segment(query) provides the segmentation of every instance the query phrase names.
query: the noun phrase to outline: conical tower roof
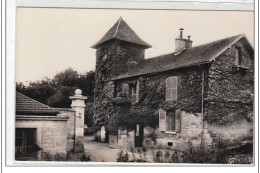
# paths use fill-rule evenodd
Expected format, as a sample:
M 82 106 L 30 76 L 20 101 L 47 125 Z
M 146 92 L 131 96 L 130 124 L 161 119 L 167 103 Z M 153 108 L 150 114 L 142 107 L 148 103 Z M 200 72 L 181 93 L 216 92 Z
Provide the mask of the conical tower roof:
M 92 48 L 98 48 L 101 44 L 110 40 L 115 39 L 124 41 L 140 45 L 145 47 L 146 48 L 150 48 L 151 46 L 140 38 L 128 25 L 122 18 L 121 16 L 119 19 L 112 27 L 97 43 L 92 46 Z

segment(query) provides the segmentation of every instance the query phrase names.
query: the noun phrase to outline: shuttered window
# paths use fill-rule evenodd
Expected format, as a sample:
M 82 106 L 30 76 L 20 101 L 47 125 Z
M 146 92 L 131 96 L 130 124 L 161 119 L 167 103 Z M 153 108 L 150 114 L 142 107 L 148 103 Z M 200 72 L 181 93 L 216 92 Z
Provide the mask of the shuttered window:
M 178 78 L 174 76 L 170 77 L 169 76 L 166 80 L 166 101 L 177 100 L 177 94 L 178 86 L 177 88 L 178 84 Z
M 132 100 L 133 104 L 134 103 L 139 101 L 139 81 L 135 84 L 128 84 L 124 83 L 122 86 L 122 92 L 126 93 L 128 98 Z
M 175 111 L 166 111 L 162 109 L 160 109 L 159 112 L 159 130 L 162 131 L 170 131 L 178 133 L 182 132 L 181 131 L 181 111 L 182 110 L 178 109 Z

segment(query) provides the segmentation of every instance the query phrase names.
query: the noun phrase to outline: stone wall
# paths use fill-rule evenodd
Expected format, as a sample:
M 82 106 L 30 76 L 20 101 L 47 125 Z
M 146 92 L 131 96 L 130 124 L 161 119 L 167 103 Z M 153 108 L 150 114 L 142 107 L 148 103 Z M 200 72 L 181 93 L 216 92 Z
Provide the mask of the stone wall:
M 59 109 L 55 108 L 58 110 L 59 110 L 60 114 L 56 115 L 60 117 L 64 117 L 68 118 L 67 123 L 67 151 L 71 151 L 74 147 L 74 136 L 76 132 L 75 131 L 75 113 L 72 109 L 68 108 L 57 108 Z
M 205 88 L 205 119 L 208 123 L 213 124 L 219 124 L 224 125 L 252 117 L 253 112 L 254 74 L 254 60 L 246 50 L 241 42 L 239 42 L 230 48 L 217 58 L 213 61 L 209 67 L 207 76 L 207 84 Z M 235 47 L 237 46 L 241 47 L 242 53 L 242 60 L 241 65 L 246 67 L 249 69 L 241 68 L 236 68 L 234 63 L 235 61 Z
M 155 131 L 156 137 L 156 147 L 160 147 L 173 149 L 178 150 L 182 150 L 186 148 L 189 141 L 190 142 L 195 146 L 201 144 L 202 122 L 202 115 L 200 114 L 193 114 L 182 111 L 181 114 L 181 131 L 180 133 L 168 132 L 162 132 L 157 129 Z
M 67 149 L 67 120 L 66 118 L 56 117 L 47 117 L 49 116 L 41 117 L 37 117 L 27 116 L 27 118 L 19 116 L 20 117 L 16 117 L 16 122 L 15 127 L 18 128 L 36 128 L 36 131 L 37 145 L 42 149 L 38 152 L 45 152 L 53 155 L 57 154 L 61 154 L 66 155 Z
M 254 77 L 254 60 L 240 41 L 228 49 L 208 66 L 208 73 L 206 73 L 206 81 L 204 105 L 204 120 L 207 124 L 209 133 L 214 134 L 218 139 L 227 144 L 242 142 L 245 140 L 253 140 L 253 111 Z M 237 68 L 235 65 L 235 49 L 237 46 L 241 48 L 242 55 L 241 68 Z

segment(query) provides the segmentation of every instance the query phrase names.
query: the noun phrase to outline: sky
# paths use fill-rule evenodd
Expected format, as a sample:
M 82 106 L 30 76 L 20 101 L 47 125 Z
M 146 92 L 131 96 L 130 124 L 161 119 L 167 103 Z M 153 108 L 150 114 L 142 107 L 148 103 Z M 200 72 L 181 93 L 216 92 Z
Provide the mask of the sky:
M 145 58 L 149 58 L 167 53 L 174 52 L 175 47 L 174 43 L 179 34 L 179 28 L 184 28 L 184 37 L 190 35 L 194 46 L 239 34 L 245 34 L 252 46 L 254 45 L 254 12 L 224 11 L 208 11 L 154 10 L 135 10 L 89 9 L 73 9 L 51 8 L 17 8 L 16 25 L 16 81 L 25 83 L 25 85 L 31 82 L 43 79 L 45 77 L 52 78 L 55 74 L 68 68 L 72 68 L 80 73 L 85 73 L 95 69 L 95 49 L 89 48 L 98 41 L 114 24 L 121 16 L 136 33 L 139 37 L 152 46 L 152 48 L 146 50 L 145 54 Z

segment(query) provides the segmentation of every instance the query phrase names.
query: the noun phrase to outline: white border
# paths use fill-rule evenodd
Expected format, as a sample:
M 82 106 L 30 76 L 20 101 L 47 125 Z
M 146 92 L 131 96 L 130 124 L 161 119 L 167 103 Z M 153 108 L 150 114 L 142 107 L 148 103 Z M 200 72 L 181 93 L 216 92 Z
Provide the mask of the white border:
M 126 9 L 130 8 L 141 9 L 180 9 L 185 10 L 189 9 L 198 10 L 241 10 L 254 11 L 254 4 L 253 0 L 212 0 L 214 1 L 206 0 L 191 0 L 187 1 L 179 0 L 176 1 L 170 0 L 165 1 L 161 0 L 103 0 L 48 0 L 17 0 L 17 7 L 47 7 L 70 8 L 111 8 Z
M 239 3 L 229 3 L 235 0 L 229 0 L 228 3 L 215 3 L 211 3 L 203 1 L 193 3 L 189 2 L 171 2 L 169 1 L 165 2 L 152 0 L 142 1 L 138 0 L 132 1 L 117 1 L 113 0 L 108 2 L 104 0 L 76 0 L 17 0 L 17 6 L 22 7 L 55 7 L 78 8 L 127 8 L 150 9 L 184 9 L 207 10 L 247 10 L 251 11 L 254 10 L 254 6 L 251 1 L 246 1 L 240 0 Z M 13 166 L 13 154 L 14 139 L 12 138 L 14 133 L 14 126 L 15 104 L 14 100 L 15 96 L 15 78 L 14 74 L 15 68 L 15 29 L 16 7 L 16 0 L 6 0 L 6 5 L 4 1 L 2 5 L 7 7 L 6 26 L 6 52 L 5 51 L 5 47 L 3 47 L 3 52 L 6 56 L 6 59 L 2 58 L 2 66 L 3 74 L 4 76 L 6 72 L 6 78 L 3 76 L 3 81 L 6 79 L 6 91 L 4 86 L 2 91 L 3 95 L 2 102 L 7 104 L 3 106 L 2 122 L 3 132 L 2 136 L 3 140 L 7 137 L 5 143 L 2 143 L 4 148 L 3 153 L 6 152 L 6 160 L 1 160 L 3 165 Z M 31 163 L 17 162 L 16 166 L 90 166 L 112 166 L 111 163 L 91 163 L 75 162 L 35 162 Z M 218 167 L 216 172 L 220 171 L 225 172 L 228 170 L 236 173 L 248 171 L 253 172 L 257 172 L 258 160 L 258 133 L 255 132 L 255 167 Z M 256 98 L 255 103 L 255 116 L 258 115 L 258 65 L 258 32 L 255 32 L 255 44 L 256 52 L 255 65 L 256 63 L 255 72 L 255 94 Z M 189 171 L 196 171 L 191 166 L 201 166 L 206 167 L 211 166 L 223 166 L 221 165 L 189 165 Z M 255 16 L 255 30 L 258 31 L 258 16 Z M 130 166 L 139 166 L 141 164 L 131 163 L 129 164 L 123 164 Z M 255 1 L 255 11 L 258 12 L 258 1 Z M 31 172 L 44 172 L 40 169 L 36 169 Z M 174 171 L 182 171 L 183 167 L 179 168 Z M 173 166 L 185 166 L 185 164 L 179 164 Z M 258 116 L 255 117 L 255 122 L 258 122 Z M 170 166 L 166 164 L 160 164 L 160 166 Z M 205 172 L 202 169 L 198 172 Z M 21 171 L 19 167 L 16 171 Z M 3 13 L 2 18 L 6 16 Z M 113 165 L 118 165 L 117 163 L 113 163 Z M 6 94 L 6 103 L 5 100 L 5 92 Z M 6 105 L 8 109 L 4 109 Z M 254 129 L 258 130 L 258 126 Z M 4 170 L 8 169 L 4 166 Z M 151 167 L 151 164 L 146 165 Z M 7 125 L 5 127 L 5 120 Z M 6 60 L 6 66 L 4 65 Z M 157 163 L 152 165 L 158 165 Z M 209 173 L 209 170 L 205 171 Z M 1 11 L 4 13 L 5 10 Z

